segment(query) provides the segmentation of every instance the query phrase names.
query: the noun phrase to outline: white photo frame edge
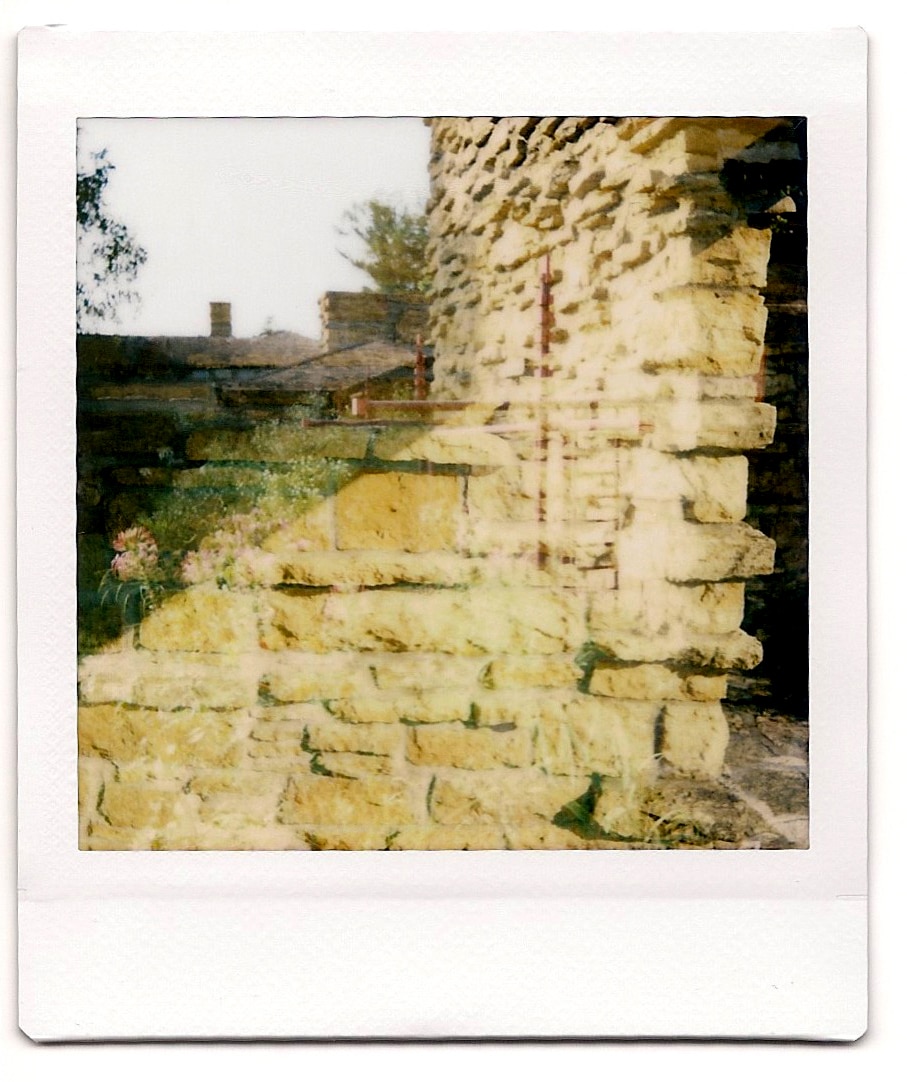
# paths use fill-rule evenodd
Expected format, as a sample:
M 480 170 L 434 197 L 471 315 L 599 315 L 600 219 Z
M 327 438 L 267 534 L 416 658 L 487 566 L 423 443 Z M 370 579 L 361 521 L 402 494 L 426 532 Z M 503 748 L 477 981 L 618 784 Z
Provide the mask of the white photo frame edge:
M 861 31 L 755 35 L 139 34 L 28 30 L 20 38 L 19 439 L 21 1018 L 26 1033 L 38 1040 L 120 1037 L 497 1036 L 745 1036 L 853 1039 L 865 1029 L 866 902 L 865 301 L 866 40 Z M 809 120 L 811 424 L 811 849 L 777 853 L 419 853 L 391 854 L 291 853 L 79 853 L 75 825 L 75 680 L 74 558 L 65 541 L 74 535 L 74 201 L 75 119 L 87 115 L 485 115 L 502 114 L 805 115 Z M 608 992 L 576 1001 L 574 981 L 590 966 Z M 543 61 L 558 79 L 540 88 L 537 73 Z

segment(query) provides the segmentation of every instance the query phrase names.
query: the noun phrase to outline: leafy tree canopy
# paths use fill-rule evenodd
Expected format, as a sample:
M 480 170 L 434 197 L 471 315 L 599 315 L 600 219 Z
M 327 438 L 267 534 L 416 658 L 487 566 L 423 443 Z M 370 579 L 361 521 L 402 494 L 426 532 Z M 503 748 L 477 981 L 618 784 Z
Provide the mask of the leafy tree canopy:
M 428 236 L 426 215 L 394 207 L 375 198 L 356 205 L 344 214 L 344 226 L 338 229 L 342 236 L 357 236 L 364 246 L 366 255 L 359 259 L 341 250 L 340 254 L 355 266 L 368 274 L 374 283 L 374 290 L 367 287 L 365 291 L 390 293 L 407 291 L 426 292 L 429 287 L 426 251 Z
M 88 332 L 107 320 L 117 321 L 121 306 L 135 302 L 139 295 L 124 284 L 134 282 L 141 267 L 147 260 L 147 251 L 137 243 L 126 226 L 110 217 L 104 203 L 104 195 L 111 171 L 116 167 L 107 159 L 107 149 L 92 154 L 90 168 L 77 171 L 76 195 L 77 209 L 77 272 L 76 295 L 78 332 Z

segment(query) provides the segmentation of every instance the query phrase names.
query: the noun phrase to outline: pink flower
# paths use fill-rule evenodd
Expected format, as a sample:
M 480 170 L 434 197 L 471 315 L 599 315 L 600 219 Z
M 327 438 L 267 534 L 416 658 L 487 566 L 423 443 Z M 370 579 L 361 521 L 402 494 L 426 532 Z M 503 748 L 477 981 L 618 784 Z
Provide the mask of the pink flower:
M 135 526 L 120 532 L 114 539 L 112 544 L 115 551 L 120 552 L 141 552 L 146 556 L 152 553 L 157 554 L 157 544 L 151 532 L 142 526 Z
M 115 556 L 111 564 L 111 569 L 116 577 L 123 581 L 131 581 L 141 579 L 145 577 L 143 562 L 136 552 L 124 551 Z
M 201 551 L 189 551 L 183 559 L 180 569 L 180 576 L 187 585 L 194 585 L 215 578 L 217 570 L 216 561 L 212 553 Z
M 111 570 L 116 577 L 123 581 L 131 581 L 147 579 L 155 570 L 158 564 L 158 547 L 153 535 L 145 527 L 137 526 L 122 531 L 113 539 L 113 548 L 117 553 L 111 564 Z

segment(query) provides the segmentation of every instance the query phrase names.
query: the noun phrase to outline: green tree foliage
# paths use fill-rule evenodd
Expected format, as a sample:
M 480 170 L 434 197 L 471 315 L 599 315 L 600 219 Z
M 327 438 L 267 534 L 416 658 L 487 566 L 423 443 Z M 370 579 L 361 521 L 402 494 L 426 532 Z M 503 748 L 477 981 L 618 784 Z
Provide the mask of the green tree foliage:
M 80 332 L 85 332 L 108 320 L 117 321 L 120 307 L 138 300 L 138 294 L 125 285 L 134 281 L 141 267 L 147 260 L 147 251 L 137 244 L 126 226 L 110 217 L 104 203 L 104 195 L 111 171 L 116 167 L 107 159 L 107 150 L 102 150 L 91 156 L 90 168 L 77 171 L 76 193 L 77 213 L 77 281 L 76 285 L 77 327 Z
M 341 255 L 358 268 L 366 272 L 372 280 L 375 288 L 365 290 L 389 293 L 411 291 L 426 292 L 429 287 L 426 252 L 428 236 L 427 216 L 394 207 L 377 199 L 356 205 L 344 214 L 344 226 L 338 231 L 344 236 L 355 236 L 363 243 L 366 254 L 360 259 L 341 251 Z

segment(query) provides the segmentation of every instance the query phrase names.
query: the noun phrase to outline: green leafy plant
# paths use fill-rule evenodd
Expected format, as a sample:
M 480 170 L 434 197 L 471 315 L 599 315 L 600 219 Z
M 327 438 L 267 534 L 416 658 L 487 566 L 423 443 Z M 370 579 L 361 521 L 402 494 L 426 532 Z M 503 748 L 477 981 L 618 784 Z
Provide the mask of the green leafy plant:
M 351 207 L 344 216 L 344 225 L 338 230 L 342 236 L 356 236 L 365 248 L 365 255 L 357 257 L 341 251 L 341 255 L 356 267 L 368 274 L 378 292 L 391 293 L 412 291 L 427 292 L 430 282 L 427 266 L 428 225 L 426 215 L 395 207 L 376 198 Z
M 107 158 L 108 152 L 104 149 L 91 155 L 91 165 L 77 172 L 76 186 L 77 258 L 76 303 L 78 331 L 83 333 L 108 320 L 116 321 L 121 306 L 135 302 L 139 295 L 125 284 L 134 281 L 147 259 L 147 251 L 137 243 L 127 227 L 110 216 L 104 198 L 111 174 L 115 167 Z

